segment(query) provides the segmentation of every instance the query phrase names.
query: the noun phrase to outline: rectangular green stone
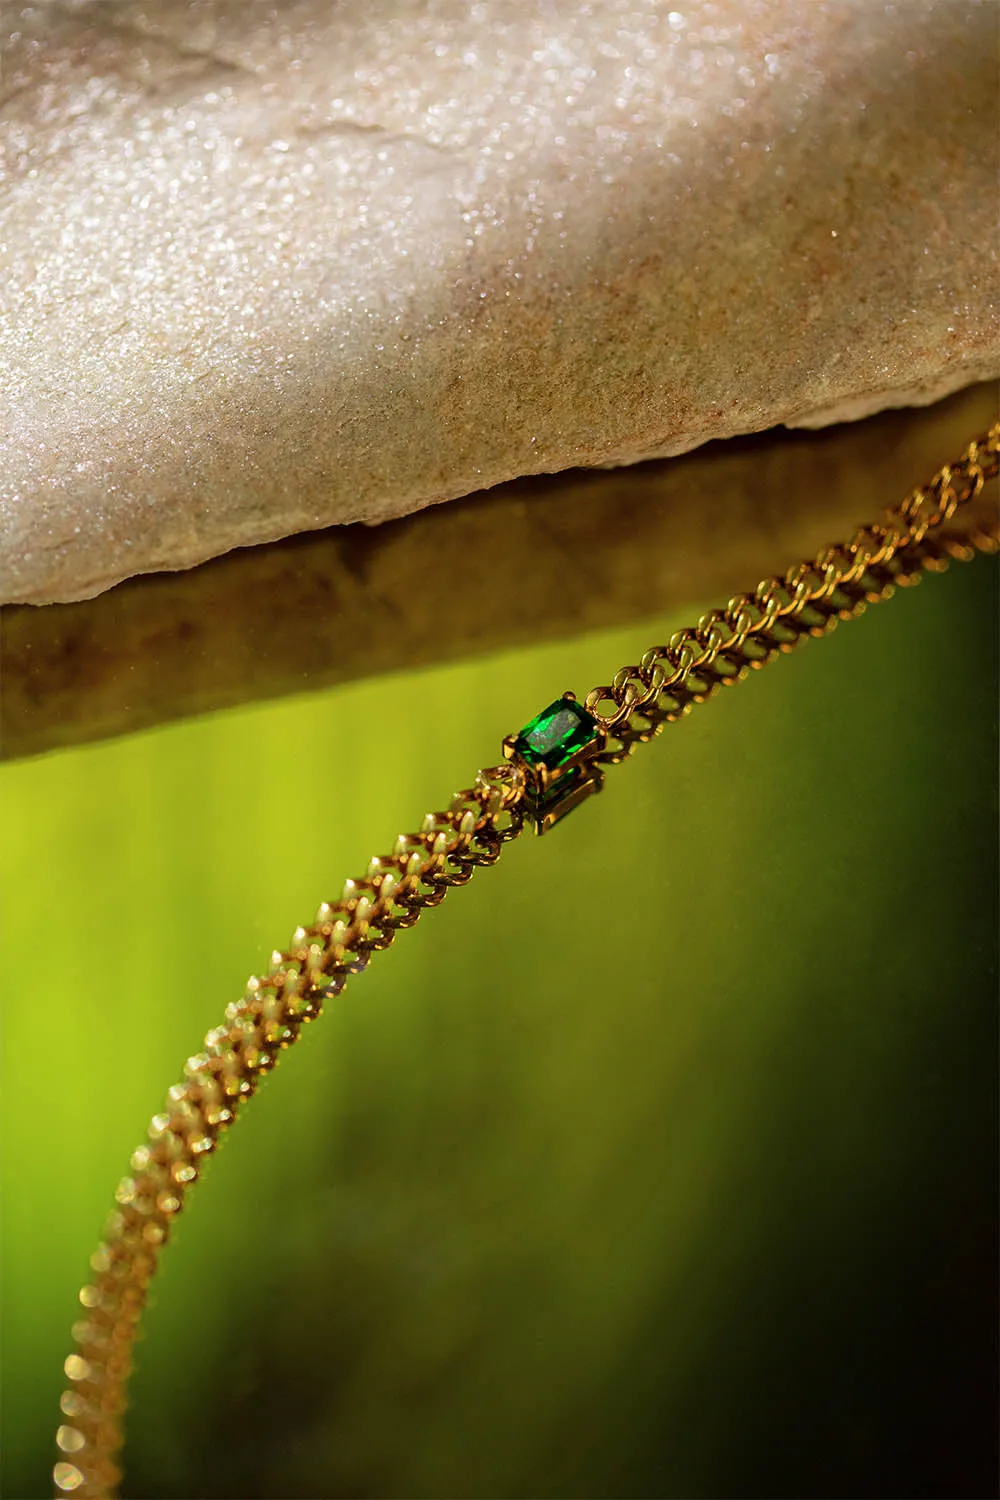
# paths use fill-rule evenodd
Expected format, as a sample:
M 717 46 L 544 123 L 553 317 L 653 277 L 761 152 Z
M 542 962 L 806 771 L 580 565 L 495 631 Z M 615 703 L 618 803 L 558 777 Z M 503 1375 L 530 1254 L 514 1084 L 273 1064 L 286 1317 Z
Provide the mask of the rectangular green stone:
M 580 704 L 571 698 L 560 698 L 536 715 L 521 731 L 514 744 L 515 751 L 528 765 L 543 765 L 550 771 L 555 771 L 568 762 L 584 746 L 596 738 L 599 728 L 598 721 Z

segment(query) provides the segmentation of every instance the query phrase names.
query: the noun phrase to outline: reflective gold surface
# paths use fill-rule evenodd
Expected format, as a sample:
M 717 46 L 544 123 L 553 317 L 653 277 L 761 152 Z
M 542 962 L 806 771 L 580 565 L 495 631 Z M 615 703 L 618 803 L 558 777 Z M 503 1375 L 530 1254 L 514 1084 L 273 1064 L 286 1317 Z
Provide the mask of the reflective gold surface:
M 135 1384 L 127 1496 L 845 1496 L 988 1493 L 993 1459 L 996 1202 L 996 567 L 985 561 L 910 590 L 672 726 L 549 838 L 517 846 L 372 967 L 285 1060 L 212 1170 L 166 1259 Z M 570 684 L 582 690 L 716 600 L 714 589 L 680 612 L 441 665 L 398 671 L 200 717 L 6 766 L 2 844 L 8 996 L 4 1019 L 5 1233 L 6 1490 L 43 1495 L 72 1299 L 115 1183 L 164 1087 L 253 967 L 372 853 L 496 754 L 498 739 Z

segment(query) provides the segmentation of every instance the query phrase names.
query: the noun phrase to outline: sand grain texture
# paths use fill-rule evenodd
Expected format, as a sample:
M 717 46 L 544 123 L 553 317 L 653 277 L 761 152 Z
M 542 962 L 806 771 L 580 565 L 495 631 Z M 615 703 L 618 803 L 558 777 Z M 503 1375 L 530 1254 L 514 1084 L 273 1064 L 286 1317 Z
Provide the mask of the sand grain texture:
M 185 568 L 233 548 L 339 522 L 377 522 L 520 476 L 684 452 L 708 440 L 784 424 L 813 425 L 931 399 L 998 373 L 996 4 L 921 0 L 891 7 L 860 0 L 753 0 L 583 7 L 476 4 L 165 3 L 161 1 L 8 10 L 0 139 L 0 599 L 33 602 L 86 598 L 135 573 Z

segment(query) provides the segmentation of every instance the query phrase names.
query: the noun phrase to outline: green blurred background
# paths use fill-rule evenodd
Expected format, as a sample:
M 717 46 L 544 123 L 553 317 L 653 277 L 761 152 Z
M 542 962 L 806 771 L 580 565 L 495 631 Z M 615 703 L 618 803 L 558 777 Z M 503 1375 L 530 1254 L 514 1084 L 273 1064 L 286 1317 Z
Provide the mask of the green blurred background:
M 211 1168 L 162 1264 L 133 1391 L 126 1495 L 147 1497 L 978 1496 L 996 1493 L 997 1167 L 996 566 L 983 560 L 923 584 L 724 694 L 610 774 L 607 789 L 543 841 L 524 839 L 372 964 L 282 1063 Z M 569 685 L 582 692 L 697 611 L 639 626 L 243 708 L 6 766 L 3 778 L 4 1026 L 4 1493 L 19 1500 L 47 1494 L 61 1373 L 79 1285 L 117 1181 L 168 1085 L 251 971 L 355 871 L 496 756 L 499 739 Z

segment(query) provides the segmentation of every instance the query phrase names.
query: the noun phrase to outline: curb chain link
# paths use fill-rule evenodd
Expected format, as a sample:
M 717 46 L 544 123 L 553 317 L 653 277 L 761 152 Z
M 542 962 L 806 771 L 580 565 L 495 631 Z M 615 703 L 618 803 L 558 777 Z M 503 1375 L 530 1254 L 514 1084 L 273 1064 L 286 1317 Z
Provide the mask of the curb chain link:
M 103 1241 L 91 1258 L 92 1279 L 79 1294 L 86 1315 L 72 1328 L 76 1351 L 64 1362 L 69 1384 L 59 1403 L 66 1421 L 57 1430 L 57 1444 L 65 1456 L 54 1468 L 57 1495 L 101 1496 L 112 1495 L 122 1475 L 115 1457 L 122 1443 L 121 1423 L 136 1331 L 160 1252 L 204 1164 L 279 1055 L 321 1011 L 325 1000 L 341 993 L 349 977 L 364 970 L 373 952 L 389 947 L 399 929 L 413 926 L 424 909 L 439 905 L 452 887 L 467 884 L 477 867 L 496 863 L 504 843 L 516 837 L 521 830 L 523 771 L 507 763 L 479 772 L 474 786 L 455 795 L 446 811 L 427 814 L 418 833 L 400 835 L 390 854 L 372 859 L 363 878 L 347 881 L 340 900 L 320 906 L 314 924 L 296 929 L 288 949 L 274 952 L 267 974 L 249 979 L 244 996 L 227 1008 L 223 1023 L 205 1035 L 202 1051 L 187 1059 L 184 1080 L 169 1089 L 165 1109 L 151 1120 L 147 1143 L 136 1150 L 116 1193 L 117 1205 L 106 1222 Z
M 446 810 L 426 815 L 417 833 L 400 835 L 390 854 L 372 859 L 364 876 L 347 882 L 340 900 L 320 906 L 313 925 L 297 928 L 287 949 L 274 952 L 267 974 L 249 979 L 245 992 L 184 1066 L 184 1079 L 169 1090 L 164 1110 L 155 1116 L 120 1185 L 102 1242 L 91 1258 L 92 1278 L 79 1294 L 84 1316 L 73 1327 L 75 1350 L 64 1363 L 68 1384 L 60 1403 L 65 1420 L 56 1433 L 62 1457 L 53 1470 L 57 1495 L 112 1496 L 122 1474 L 117 1461 L 133 1344 L 158 1258 L 189 1192 L 223 1135 L 280 1055 L 368 961 L 456 886 L 467 884 L 477 867 L 495 864 L 505 843 L 519 836 L 526 811 L 524 768 L 510 762 L 479 772 L 473 787 L 456 794 Z M 821 635 L 900 586 L 980 551 L 997 551 L 999 532 L 996 524 L 942 537 L 939 532 L 999 469 L 1000 421 L 961 457 L 887 513 L 884 523 L 862 528 L 843 546 L 829 548 L 707 614 L 589 693 L 585 703 L 611 741 L 598 759 L 613 764 L 715 691 L 792 648 L 802 637 Z
M 983 437 L 972 441 L 957 464 L 944 466 L 931 480 L 888 511 L 884 523 L 859 528 L 845 545 L 824 548 L 814 559 L 797 562 L 781 577 L 764 578 L 753 594 L 735 595 L 726 606 L 703 615 L 696 626 L 677 631 L 666 645 L 650 648 L 637 663 L 620 668 L 610 683 L 592 689 L 584 704 L 607 734 L 619 736 L 632 730 L 635 718 L 652 712 L 660 722 L 673 722 L 695 701 L 702 701 L 716 686 L 740 680 L 746 668 L 760 668 L 779 650 L 789 650 L 802 634 L 823 635 L 840 620 L 859 615 L 867 604 L 889 597 L 895 585 L 914 581 L 929 559 L 931 568 L 962 552 L 958 541 L 926 560 L 916 555 L 929 535 L 953 519 L 958 510 L 981 494 L 985 481 L 997 473 L 1000 453 L 1000 421 Z M 977 550 L 993 550 L 994 542 L 983 532 Z

